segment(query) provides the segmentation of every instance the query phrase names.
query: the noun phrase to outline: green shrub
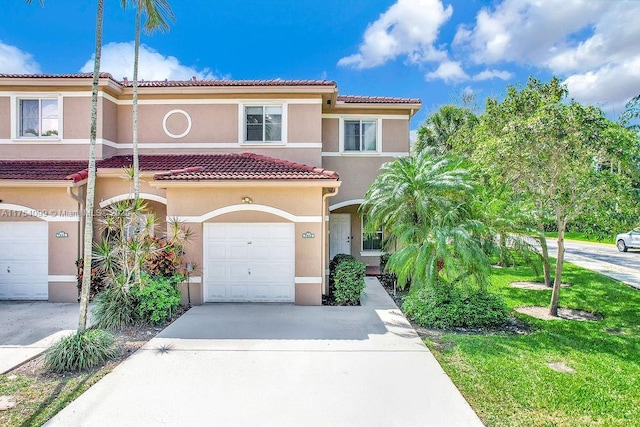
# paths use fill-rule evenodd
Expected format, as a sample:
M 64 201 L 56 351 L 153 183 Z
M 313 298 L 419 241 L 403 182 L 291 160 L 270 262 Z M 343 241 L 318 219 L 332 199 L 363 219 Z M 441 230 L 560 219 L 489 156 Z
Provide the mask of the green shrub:
M 47 350 L 45 354 L 45 366 L 48 371 L 59 373 L 74 371 L 80 371 L 92 368 L 101 365 L 108 360 L 115 358 L 118 354 L 118 349 L 115 343 L 115 339 L 113 335 L 106 331 L 98 329 L 89 329 L 84 332 L 71 335 L 62 339 Z
M 338 265 L 342 260 L 347 259 L 351 259 L 355 260 L 355 258 L 351 255 L 341 253 L 334 256 L 329 263 L 329 298 L 333 299 L 335 291 L 335 272 Z
M 499 327 L 505 324 L 509 318 L 509 312 L 503 300 L 498 296 L 489 293 L 485 290 L 465 290 L 449 285 L 438 284 L 434 286 L 427 286 L 410 293 L 404 301 L 403 310 L 408 316 L 421 326 L 445 329 L 458 327 L 469 328 L 484 328 Z
M 158 276 L 147 280 L 146 284 L 140 289 L 136 289 L 134 292 L 138 300 L 137 313 L 138 317 L 144 321 L 154 324 L 161 323 L 171 318 L 176 311 L 181 301 L 181 294 L 176 285 L 183 280 L 183 277 L 177 276 L 170 278 Z
M 365 277 L 366 265 L 352 257 L 343 257 L 335 267 L 334 282 L 335 287 L 333 297 L 336 303 L 340 305 L 355 305 L 359 304 L 361 294 L 365 287 Z
M 135 324 L 139 319 L 137 313 L 137 307 L 139 303 L 134 291 L 120 285 L 116 285 L 106 289 L 97 296 L 95 308 L 91 312 L 92 325 L 98 328 L 110 330 L 117 330 Z

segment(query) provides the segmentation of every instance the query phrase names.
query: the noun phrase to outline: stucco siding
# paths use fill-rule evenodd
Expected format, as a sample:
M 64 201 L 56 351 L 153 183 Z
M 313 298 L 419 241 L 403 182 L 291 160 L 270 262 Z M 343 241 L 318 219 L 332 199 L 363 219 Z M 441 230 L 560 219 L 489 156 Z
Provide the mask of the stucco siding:
M 303 143 L 310 142 L 320 143 L 322 140 L 322 121 L 321 116 L 323 107 L 319 104 L 304 105 L 306 104 L 288 104 L 288 142 L 299 142 Z
M 356 199 L 362 199 L 372 183 L 379 173 L 380 167 L 385 163 L 395 159 L 391 157 L 381 156 L 347 156 L 329 157 L 323 157 L 323 168 L 336 171 L 339 175 L 342 182 L 339 193 L 334 197 L 330 199 L 330 204 L 334 204 L 339 202 Z
M 396 120 L 382 119 L 382 148 L 383 152 L 393 152 L 397 153 L 402 152 L 409 152 L 409 120 Z
M 336 118 L 323 118 L 322 121 L 322 132 L 323 152 L 339 152 L 339 126 L 340 120 Z
M 119 123 L 118 110 L 118 106 L 110 100 L 105 98 L 100 98 L 102 106 L 102 120 L 103 125 L 102 138 L 109 141 L 114 142 L 118 142 L 118 129 Z
M 63 97 L 63 110 L 62 114 L 63 128 L 63 139 L 88 139 L 90 131 L 91 97 Z
M 11 107 L 10 103 L 11 101 L 10 97 L 0 97 L 0 139 L 11 139 L 11 130 L 12 126 L 10 113 Z
M 194 143 L 236 143 L 238 139 L 238 106 L 231 104 L 213 104 L 209 105 L 191 104 L 163 105 L 152 105 L 144 104 L 139 106 L 138 131 L 140 143 Z M 132 105 L 118 105 L 118 143 L 132 143 Z M 188 130 L 187 134 L 179 138 L 172 137 L 168 134 L 176 136 L 184 133 Z M 166 124 L 166 133 L 163 125 L 166 116 Z M 183 112 L 170 113 L 175 110 L 185 111 Z M 189 130 L 189 123 L 187 115 L 191 122 L 191 126 Z

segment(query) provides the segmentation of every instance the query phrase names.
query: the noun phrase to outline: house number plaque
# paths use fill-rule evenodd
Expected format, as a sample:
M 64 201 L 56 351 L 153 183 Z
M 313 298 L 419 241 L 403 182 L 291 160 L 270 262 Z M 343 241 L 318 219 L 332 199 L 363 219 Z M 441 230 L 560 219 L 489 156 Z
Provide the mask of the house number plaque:
M 302 234 L 302 238 L 315 238 L 315 234 L 309 231 L 306 232 Z
M 56 233 L 56 238 L 68 238 L 68 233 L 64 231 L 60 231 Z

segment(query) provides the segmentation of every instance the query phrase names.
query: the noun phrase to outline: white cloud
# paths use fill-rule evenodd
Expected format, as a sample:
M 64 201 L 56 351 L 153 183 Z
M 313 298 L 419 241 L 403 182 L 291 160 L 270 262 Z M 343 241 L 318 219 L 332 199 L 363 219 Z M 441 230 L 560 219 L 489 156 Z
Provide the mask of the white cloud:
M 606 113 L 616 116 L 620 114 L 626 102 L 634 96 L 640 93 L 640 56 L 635 58 L 612 65 L 608 65 L 593 71 L 572 75 L 565 80 L 571 96 L 581 102 L 600 106 Z
M 452 15 L 453 9 L 450 5 L 445 8 L 440 0 L 399 0 L 370 25 L 365 31 L 358 53 L 340 59 L 337 65 L 353 67 L 359 69 L 372 68 L 383 64 L 400 56 L 406 56 L 410 62 L 418 63 L 429 61 L 438 61 L 447 59 L 447 53 L 435 47 L 439 29 Z
M 640 2 L 591 0 L 504 0 L 491 7 L 484 7 L 478 12 L 474 26 L 460 26 L 453 41 L 453 46 L 467 52 L 471 60 L 477 64 L 514 63 L 537 66 L 565 79 L 572 97 L 584 103 L 606 103 L 618 106 L 639 92 L 637 62 L 640 57 L 640 28 L 635 21 L 640 11 Z
M 177 58 L 172 56 L 166 56 L 145 45 L 141 45 L 139 53 L 139 65 L 138 78 L 146 80 L 188 80 L 195 76 L 199 79 L 216 79 L 210 69 L 206 68 L 200 70 L 181 64 Z M 120 43 L 114 43 L 103 45 L 101 59 L 101 71 L 110 73 L 118 80 L 124 77 L 133 79 L 134 42 Z M 85 63 L 80 72 L 93 72 L 93 57 Z
M 17 47 L 0 42 L 0 73 L 11 74 L 36 74 L 41 73 L 41 68 L 30 53 L 21 50 Z
M 485 70 L 473 76 L 473 81 L 483 81 L 492 79 L 497 78 L 503 80 L 508 80 L 513 77 L 513 73 L 503 70 L 490 69 L 492 70 Z
M 424 77 L 428 80 L 433 80 L 440 79 L 448 83 L 455 83 L 463 81 L 469 80 L 469 76 L 465 72 L 459 62 L 449 61 L 447 60 L 440 63 L 438 67 L 435 71 L 427 73 Z

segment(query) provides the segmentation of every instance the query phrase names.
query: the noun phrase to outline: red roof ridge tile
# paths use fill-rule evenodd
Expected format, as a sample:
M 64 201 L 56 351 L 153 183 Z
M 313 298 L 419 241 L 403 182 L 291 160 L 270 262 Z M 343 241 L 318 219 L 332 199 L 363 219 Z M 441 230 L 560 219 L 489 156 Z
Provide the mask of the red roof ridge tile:
M 82 181 L 88 178 L 88 171 L 87 169 L 79 171 L 73 174 L 71 174 L 65 177 L 65 180 L 71 180 L 75 183 Z
M 183 174 L 188 173 L 194 173 L 203 171 L 203 167 L 199 166 L 194 166 L 192 167 L 187 167 L 179 169 L 175 169 L 164 172 L 158 173 L 154 175 L 154 179 L 156 179 L 156 177 L 166 177 Z

